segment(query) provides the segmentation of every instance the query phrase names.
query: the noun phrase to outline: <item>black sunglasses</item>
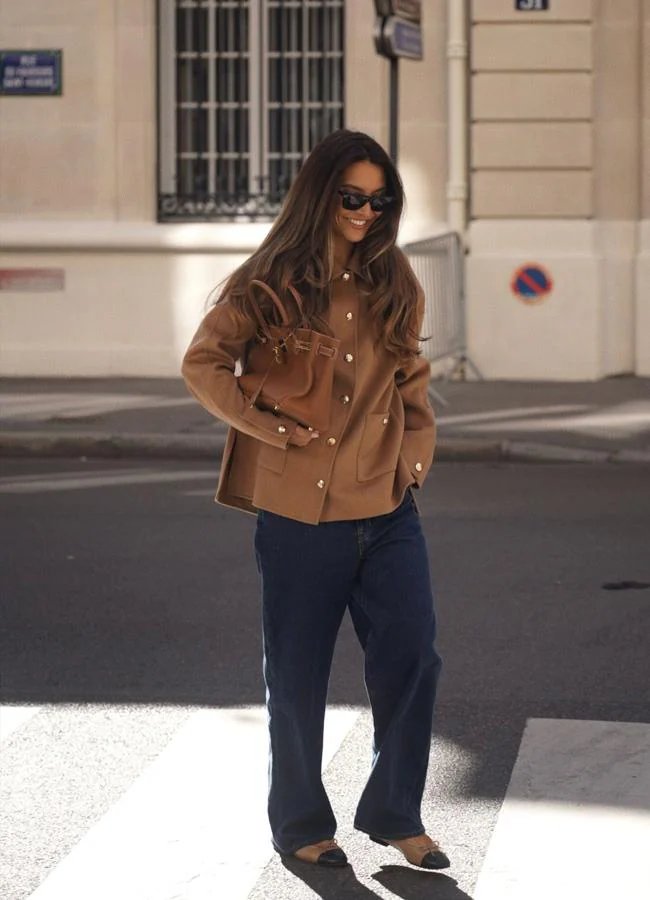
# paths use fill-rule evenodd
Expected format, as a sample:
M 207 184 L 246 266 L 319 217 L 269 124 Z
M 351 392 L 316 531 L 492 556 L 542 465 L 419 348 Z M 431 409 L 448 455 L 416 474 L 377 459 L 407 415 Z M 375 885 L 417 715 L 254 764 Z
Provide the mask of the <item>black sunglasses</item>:
M 368 202 L 373 212 L 381 212 L 390 207 L 394 202 L 395 198 L 385 195 L 374 195 L 370 196 L 357 192 L 342 189 L 338 189 L 338 193 L 342 199 L 342 205 L 345 210 L 354 211 L 361 209 Z

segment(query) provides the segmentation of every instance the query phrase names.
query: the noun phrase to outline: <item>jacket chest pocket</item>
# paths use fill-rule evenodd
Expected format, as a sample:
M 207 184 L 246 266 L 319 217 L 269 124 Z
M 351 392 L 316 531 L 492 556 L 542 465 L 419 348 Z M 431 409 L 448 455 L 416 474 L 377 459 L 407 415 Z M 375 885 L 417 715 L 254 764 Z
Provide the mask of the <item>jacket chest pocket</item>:
M 395 416 L 387 412 L 367 414 L 358 453 L 357 466 L 357 480 L 361 482 L 369 480 L 396 471 L 401 441 L 401 430 Z
M 270 444 L 262 443 L 258 455 L 257 462 L 258 466 L 281 475 L 285 468 L 287 456 L 287 450 Z

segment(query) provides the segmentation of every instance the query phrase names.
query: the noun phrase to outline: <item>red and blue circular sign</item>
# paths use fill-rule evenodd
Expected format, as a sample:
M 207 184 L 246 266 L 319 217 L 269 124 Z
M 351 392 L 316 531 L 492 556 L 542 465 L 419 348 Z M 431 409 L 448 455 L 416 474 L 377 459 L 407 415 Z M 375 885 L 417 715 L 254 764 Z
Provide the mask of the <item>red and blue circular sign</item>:
M 515 269 L 511 282 L 511 288 L 514 294 L 525 303 L 531 304 L 540 302 L 546 298 L 553 288 L 553 281 L 547 270 L 537 263 L 528 263 Z

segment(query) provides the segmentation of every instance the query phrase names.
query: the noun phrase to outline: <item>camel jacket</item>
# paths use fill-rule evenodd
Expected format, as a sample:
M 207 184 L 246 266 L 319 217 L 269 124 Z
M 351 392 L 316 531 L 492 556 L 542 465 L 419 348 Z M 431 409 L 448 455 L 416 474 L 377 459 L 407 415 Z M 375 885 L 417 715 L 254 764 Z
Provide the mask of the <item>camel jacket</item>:
M 284 416 L 252 406 L 239 387 L 235 366 L 245 358 L 247 343 L 255 339 L 256 329 L 226 299 L 213 306 L 202 321 L 183 359 L 182 374 L 190 391 L 208 411 L 229 425 L 215 501 L 252 513 L 262 509 L 312 525 L 327 521 L 360 519 L 389 513 L 400 504 L 409 486 L 421 487 L 432 463 L 436 439 L 435 417 L 428 399 L 429 363 L 419 355 L 404 364 L 375 340 L 378 334 L 369 314 L 367 293 L 353 256 L 348 268 L 338 273 L 331 284 L 329 309 L 324 317 L 333 335 L 341 340 L 335 367 L 330 427 L 300 447 L 295 422 Z M 422 327 L 424 296 L 420 288 L 417 311 L 418 329 Z

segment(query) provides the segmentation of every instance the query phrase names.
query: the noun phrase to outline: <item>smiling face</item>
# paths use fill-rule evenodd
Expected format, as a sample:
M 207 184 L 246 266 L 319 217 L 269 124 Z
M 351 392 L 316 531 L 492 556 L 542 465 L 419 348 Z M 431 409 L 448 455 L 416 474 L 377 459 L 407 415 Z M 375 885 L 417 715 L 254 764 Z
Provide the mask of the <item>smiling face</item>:
M 350 245 L 360 242 L 367 234 L 372 224 L 383 213 L 373 211 L 368 203 L 355 211 L 344 209 L 342 199 L 339 194 L 333 226 L 335 248 L 337 257 L 349 255 Z M 368 161 L 361 161 L 352 164 L 344 170 L 339 189 L 359 193 L 370 196 L 375 194 L 379 195 L 386 191 L 385 173 L 381 167 Z

